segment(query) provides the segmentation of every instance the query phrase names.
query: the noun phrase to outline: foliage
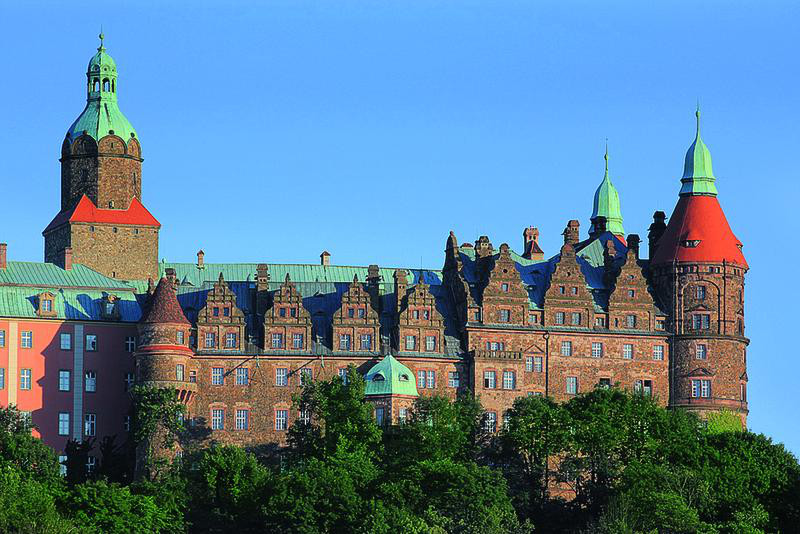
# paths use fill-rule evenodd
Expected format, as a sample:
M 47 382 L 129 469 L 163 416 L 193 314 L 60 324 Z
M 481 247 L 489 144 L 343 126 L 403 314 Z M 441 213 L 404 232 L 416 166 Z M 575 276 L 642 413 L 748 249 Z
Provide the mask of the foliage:
M 51 483 L 59 480 L 59 464 L 52 450 L 38 439 L 31 434 L 34 428 L 29 418 L 12 406 L 0 409 L 0 467 L 13 467 L 26 476 L 38 481 L 46 483 Z
M 166 462 L 155 455 L 157 450 L 172 450 L 185 428 L 183 423 L 185 412 L 185 407 L 176 397 L 174 390 L 167 388 L 157 388 L 153 386 L 138 385 L 133 388 L 132 430 L 131 434 L 134 446 L 138 448 L 143 470 L 149 477 L 162 472 Z
M 738 415 L 729 410 L 721 410 L 719 411 L 709 413 L 706 417 L 706 432 L 710 434 L 719 434 L 727 432 L 743 431 L 742 421 Z
M 52 489 L 47 483 L 26 475 L 17 468 L 10 465 L 5 465 L 0 468 L 0 532 L 36 533 L 45 532 L 52 533 L 73 532 L 72 525 L 60 515 L 57 509 Z

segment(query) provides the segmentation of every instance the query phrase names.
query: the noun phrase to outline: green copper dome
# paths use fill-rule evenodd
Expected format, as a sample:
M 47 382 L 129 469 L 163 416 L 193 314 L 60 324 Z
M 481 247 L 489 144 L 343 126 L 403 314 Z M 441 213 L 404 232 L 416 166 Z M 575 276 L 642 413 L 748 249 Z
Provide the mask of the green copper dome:
M 621 212 L 621 206 L 618 192 L 610 180 L 608 166 L 608 151 L 606 147 L 605 160 L 605 172 L 604 177 L 594 196 L 593 209 L 591 219 L 592 225 L 589 233 L 595 232 L 595 221 L 597 217 L 605 217 L 606 221 L 606 230 L 616 235 L 624 235 L 623 220 Z
M 107 52 L 102 43 L 104 36 L 100 34 L 101 43 L 96 53 L 90 60 L 87 71 L 87 106 L 70 127 L 67 134 L 73 140 L 86 133 L 96 141 L 112 133 L 120 137 L 127 142 L 131 137 L 136 137 L 136 131 L 117 105 L 117 68 L 113 59 Z
M 680 195 L 709 195 L 716 196 L 717 192 L 712 167 L 712 162 L 710 152 L 700 136 L 700 111 L 698 107 L 696 112 L 697 122 L 697 127 L 696 138 L 686 153 L 683 176 L 681 180 L 682 184 Z
M 365 379 L 365 396 L 382 395 L 404 395 L 416 397 L 418 396 L 414 374 L 404 365 L 391 355 L 389 355 L 373 366 L 367 373 Z

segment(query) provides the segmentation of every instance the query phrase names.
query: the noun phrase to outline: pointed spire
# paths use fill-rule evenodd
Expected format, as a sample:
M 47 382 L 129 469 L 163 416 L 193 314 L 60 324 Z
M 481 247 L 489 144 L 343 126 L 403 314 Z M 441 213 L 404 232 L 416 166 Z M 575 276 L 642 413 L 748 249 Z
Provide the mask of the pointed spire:
M 696 138 L 686 153 L 680 195 L 705 195 L 716 196 L 717 192 L 712 167 L 712 162 L 710 152 L 700 136 L 701 114 L 698 100 L 696 111 Z
M 289 272 L 287 272 L 285 278 L 285 283 L 287 286 L 290 282 L 290 277 Z
M 610 180 L 608 161 L 609 163 L 608 141 L 606 138 L 606 144 L 604 157 L 605 163 L 604 177 L 595 193 L 593 204 L 593 210 L 591 218 L 590 236 L 600 233 L 600 229 L 596 222 L 598 218 L 603 217 L 606 221 L 606 230 L 616 235 L 624 236 L 623 220 L 618 192 Z

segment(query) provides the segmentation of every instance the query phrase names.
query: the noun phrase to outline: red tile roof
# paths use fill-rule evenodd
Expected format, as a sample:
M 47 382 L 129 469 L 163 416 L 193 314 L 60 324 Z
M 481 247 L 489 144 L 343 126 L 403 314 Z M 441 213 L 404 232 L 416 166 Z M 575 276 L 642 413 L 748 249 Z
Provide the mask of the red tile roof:
M 87 196 L 83 195 L 77 205 L 70 210 L 59 212 L 43 232 L 46 232 L 67 222 L 75 222 L 145 226 L 151 226 L 160 227 L 160 224 L 135 196 L 132 200 L 130 205 L 126 210 L 116 209 L 98 209 Z
M 155 290 L 148 303 L 140 321 L 142 323 L 157 323 L 190 324 L 186 318 L 178 302 L 172 282 L 163 277 L 159 282 Z
M 745 268 L 749 268 L 741 250 L 741 243 L 732 232 L 716 196 L 694 195 L 680 197 L 664 233 L 659 240 L 656 252 L 651 261 L 653 265 L 674 262 L 727 262 L 736 264 Z M 687 241 L 700 242 L 695 246 L 684 246 Z

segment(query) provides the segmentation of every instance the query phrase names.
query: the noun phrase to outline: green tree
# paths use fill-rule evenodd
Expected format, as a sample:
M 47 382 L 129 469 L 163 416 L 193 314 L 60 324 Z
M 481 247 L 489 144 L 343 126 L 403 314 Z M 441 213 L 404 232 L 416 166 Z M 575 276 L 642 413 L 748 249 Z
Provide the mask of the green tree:
M 173 389 L 138 385 L 133 388 L 132 419 L 132 435 L 133 443 L 137 450 L 137 468 L 142 475 L 151 478 L 156 478 L 165 471 L 168 463 L 161 452 L 172 450 L 185 429 L 183 423 L 185 412 L 185 407 L 177 398 Z
M 37 534 L 43 532 L 56 534 L 61 533 L 74 532 L 73 526 L 60 516 L 55 502 L 54 493 L 58 493 L 61 489 L 22 472 L 16 467 L 8 464 L 0 466 L 0 532 L 9 532 Z
M 12 466 L 27 477 L 46 483 L 55 483 L 60 482 L 60 468 L 53 450 L 37 438 L 33 437 L 32 432 L 34 428 L 29 418 L 12 406 L 7 408 L 0 408 L 0 466 Z

